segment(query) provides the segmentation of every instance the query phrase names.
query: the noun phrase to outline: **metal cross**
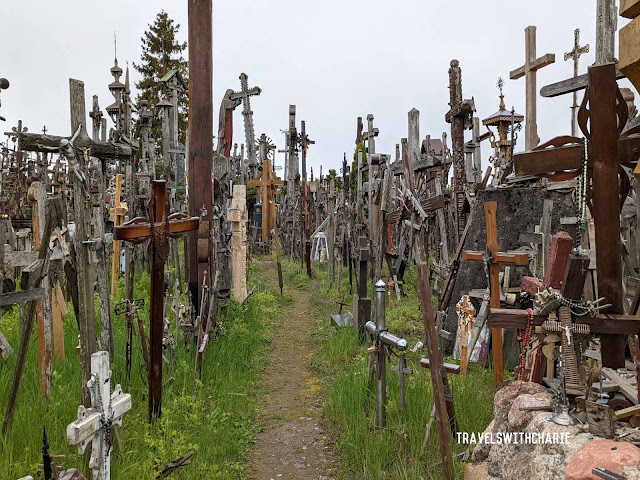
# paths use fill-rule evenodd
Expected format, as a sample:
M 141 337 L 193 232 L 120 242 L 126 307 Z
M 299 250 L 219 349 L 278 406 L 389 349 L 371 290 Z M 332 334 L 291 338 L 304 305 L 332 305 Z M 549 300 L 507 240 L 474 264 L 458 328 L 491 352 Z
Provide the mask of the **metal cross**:
M 580 47 L 580 29 L 576 29 L 574 32 L 574 46 L 573 50 L 564 54 L 564 60 L 567 61 L 573 58 L 574 66 L 574 78 L 578 77 L 579 67 L 579 60 L 580 56 L 589 52 L 590 48 L 588 44 L 584 47 Z M 578 100 L 578 96 L 577 92 L 573 92 L 573 104 L 571 108 L 572 112 L 571 123 L 571 133 L 574 138 L 577 134 L 577 120 Z

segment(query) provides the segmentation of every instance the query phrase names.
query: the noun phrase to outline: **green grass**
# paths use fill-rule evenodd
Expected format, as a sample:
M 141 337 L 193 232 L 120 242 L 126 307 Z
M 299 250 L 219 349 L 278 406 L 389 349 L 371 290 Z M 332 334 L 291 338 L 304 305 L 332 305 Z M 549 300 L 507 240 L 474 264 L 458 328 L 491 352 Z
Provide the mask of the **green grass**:
M 196 453 L 191 465 L 181 468 L 171 476 L 177 479 L 200 478 L 241 479 L 249 445 L 259 429 L 254 424 L 254 415 L 260 396 L 258 380 L 266 359 L 272 326 L 280 314 L 281 302 L 275 288 L 250 278 L 249 286 L 256 284 L 257 288 L 245 311 L 237 304 L 231 305 L 226 316 L 221 319 L 223 333 L 209 344 L 203 364 L 202 381 L 194 382 L 193 367 L 194 363 L 193 348 L 188 353 L 180 335 L 174 364 L 164 364 L 163 416 L 151 426 L 147 423 L 146 374 L 140 367 L 142 360 L 139 335 L 134 335 L 133 362 L 131 382 L 127 382 L 125 371 L 125 324 L 121 318 L 113 316 L 115 351 L 112 384 L 121 383 L 124 391 L 132 394 L 133 408 L 124 416 L 124 425 L 119 429 L 120 447 L 114 447 L 112 458 L 112 479 L 154 479 L 166 464 L 193 449 Z M 0 438 L 0 478 L 18 478 L 28 474 L 35 475 L 42 460 L 41 449 L 42 427 L 46 426 L 51 453 L 59 466 L 83 469 L 83 458 L 66 441 L 66 426 L 74 420 L 81 397 L 80 359 L 73 351 L 78 342 L 76 321 L 70 305 L 70 314 L 64 318 L 66 361 L 54 360 L 53 391 L 48 405 L 39 391 L 37 334 L 32 337 L 12 430 L 5 438 Z M 15 353 L 8 361 L 0 361 L 0 421 L 4 420 L 7 398 L 16 363 Z M 19 341 L 19 314 L 16 306 L 3 316 L 2 330 L 16 351 Z M 146 274 L 135 281 L 135 297 L 148 299 L 149 278 Z M 148 328 L 148 303 L 140 314 Z M 123 293 L 118 294 L 111 306 L 121 300 Z M 124 281 L 120 280 L 119 292 L 124 292 Z
M 298 263 L 294 264 L 284 261 L 285 281 L 319 292 L 312 298 L 317 311 L 314 332 L 317 348 L 313 358 L 313 367 L 322 380 L 324 387 L 324 413 L 330 424 L 340 460 L 338 479 L 433 479 L 443 478 L 440 460 L 437 426 L 434 422 L 426 449 L 422 448 L 426 426 L 433 404 L 430 373 L 419 366 L 420 357 L 426 355 L 424 347 L 416 353 L 407 353 L 408 366 L 415 372 L 406 379 L 406 411 L 399 410 L 398 374 L 388 369 L 387 374 L 388 397 L 387 426 L 384 430 L 375 430 L 375 391 L 368 385 L 367 368 L 368 358 L 367 345 L 360 345 L 355 330 L 348 328 L 337 330 L 330 325 L 329 314 L 338 312 L 337 299 L 351 304 L 348 286 L 348 273 L 345 268 L 342 276 L 343 284 L 330 289 L 325 265 L 314 265 L 314 278 L 310 281 Z M 491 372 L 478 365 L 472 364 L 466 377 L 449 376 L 460 431 L 474 432 L 483 431 L 493 418 L 492 407 L 494 390 Z M 407 339 L 411 347 L 423 338 L 423 332 L 415 271 L 410 269 L 405 278 L 407 295 L 398 302 L 392 298 L 392 308 L 387 307 L 387 325 L 390 331 Z M 456 478 L 463 478 L 464 464 L 456 460 Z M 453 449 L 454 455 L 465 451 L 467 447 L 456 444 L 454 439 Z M 395 356 L 388 364 L 398 365 Z M 351 311 L 350 306 L 345 306 L 343 312 Z

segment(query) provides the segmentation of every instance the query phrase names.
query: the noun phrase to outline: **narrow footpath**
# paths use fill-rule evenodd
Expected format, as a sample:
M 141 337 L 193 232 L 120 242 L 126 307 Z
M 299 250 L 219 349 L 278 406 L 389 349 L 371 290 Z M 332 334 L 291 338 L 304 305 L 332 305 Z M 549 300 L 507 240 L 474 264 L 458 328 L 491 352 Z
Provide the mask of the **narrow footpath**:
M 248 473 L 249 478 L 259 480 L 297 479 L 312 480 L 333 480 L 336 462 L 331 439 L 324 430 L 321 422 L 322 406 L 319 396 L 321 387 L 309 368 L 315 346 L 311 336 L 314 315 L 309 290 L 296 290 L 293 294 L 294 301 L 274 328 L 270 363 L 263 373 L 262 381 L 268 392 L 259 409 L 258 419 L 263 428 L 251 449 Z M 276 262 L 259 262 L 265 278 L 270 282 L 277 284 Z

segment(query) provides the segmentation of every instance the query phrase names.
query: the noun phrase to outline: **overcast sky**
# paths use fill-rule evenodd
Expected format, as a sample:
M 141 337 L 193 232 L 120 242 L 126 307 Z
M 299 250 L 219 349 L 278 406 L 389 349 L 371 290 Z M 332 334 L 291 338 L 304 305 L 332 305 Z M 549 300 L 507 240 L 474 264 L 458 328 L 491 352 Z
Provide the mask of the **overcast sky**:
M 308 160 L 317 177 L 320 164 L 324 171 L 340 167 L 344 151 L 352 158 L 356 131 L 356 117 L 373 113 L 379 132 L 376 151 L 393 154 L 397 142 L 407 135 L 407 112 L 414 107 L 421 111 L 421 136 L 439 137 L 451 127 L 443 119 L 449 107 L 448 70 L 452 58 L 460 59 L 464 98 L 474 97 L 478 116 L 483 119 L 498 109 L 497 77 L 504 76 L 507 109 L 513 105 L 519 113 L 525 114 L 525 80 L 508 80 L 509 72 L 524 63 L 524 27 L 537 25 L 537 54 L 556 53 L 556 63 L 538 72 L 538 88 L 573 75 L 572 62 L 564 62 L 564 53 L 572 50 L 574 28 L 581 28 L 581 44 L 591 44 L 591 52 L 581 58 L 581 74 L 595 60 L 595 0 L 345 0 L 214 0 L 214 126 L 216 135 L 220 99 L 227 88 L 239 89 L 239 73 L 248 73 L 250 86 L 261 86 L 263 94 L 252 102 L 257 137 L 264 132 L 282 149 L 284 140 L 280 130 L 288 126 L 288 104 L 297 104 L 298 120 L 306 119 L 308 135 L 317 143 L 310 148 Z M 106 86 L 112 81 L 109 70 L 113 64 L 113 33 L 117 33 L 120 66 L 140 60 L 140 36 L 162 8 L 181 25 L 180 38 L 187 39 L 187 0 L 21 0 L 0 0 L 0 76 L 10 79 L 11 87 L 0 94 L 0 114 L 8 119 L 0 127 L 5 132 L 21 118 L 30 131 L 41 131 L 44 124 L 51 134 L 70 134 L 68 77 L 84 80 L 88 113 L 92 95 L 98 94 L 102 109 L 114 101 Z M 538 130 L 541 141 L 570 132 L 570 95 L 553 99 L 538 98 Z M 244 143 L 241 107 L 234 114 L 234 142 Z M 486 164 L 489 149 L 485 144 L 482 162 Z M 283 154 L 278 154 L 277 165 L 284 164 Z M 132 68 L 132 80 L 139 78 Z M 518 146 L 523 149 L 524 134 Z

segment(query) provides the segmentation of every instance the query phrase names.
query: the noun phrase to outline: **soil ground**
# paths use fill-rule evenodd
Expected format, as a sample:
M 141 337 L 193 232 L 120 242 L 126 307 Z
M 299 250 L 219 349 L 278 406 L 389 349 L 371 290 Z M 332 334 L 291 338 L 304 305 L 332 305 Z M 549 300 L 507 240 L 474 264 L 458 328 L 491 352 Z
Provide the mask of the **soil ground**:
M 315 347 L 311 335 L 311 330 L 314 318 L 310 291 L 295 289 L 294 302 L 274 328 L 270 363 L 263 373 L 263 383 L 267 392 L 259 411 L 259 422 L 263 428 L 251 449 L 248 477 L 257 480 L 299 479 L 312 480 L 328 480 L 334 478 L 336 459 L 332 440 L 323 427 L 321 393 L 321 386 L 308 367 Z M 274 262 L 259 262 L 266 278 L 275 284 L 277 276 Z

